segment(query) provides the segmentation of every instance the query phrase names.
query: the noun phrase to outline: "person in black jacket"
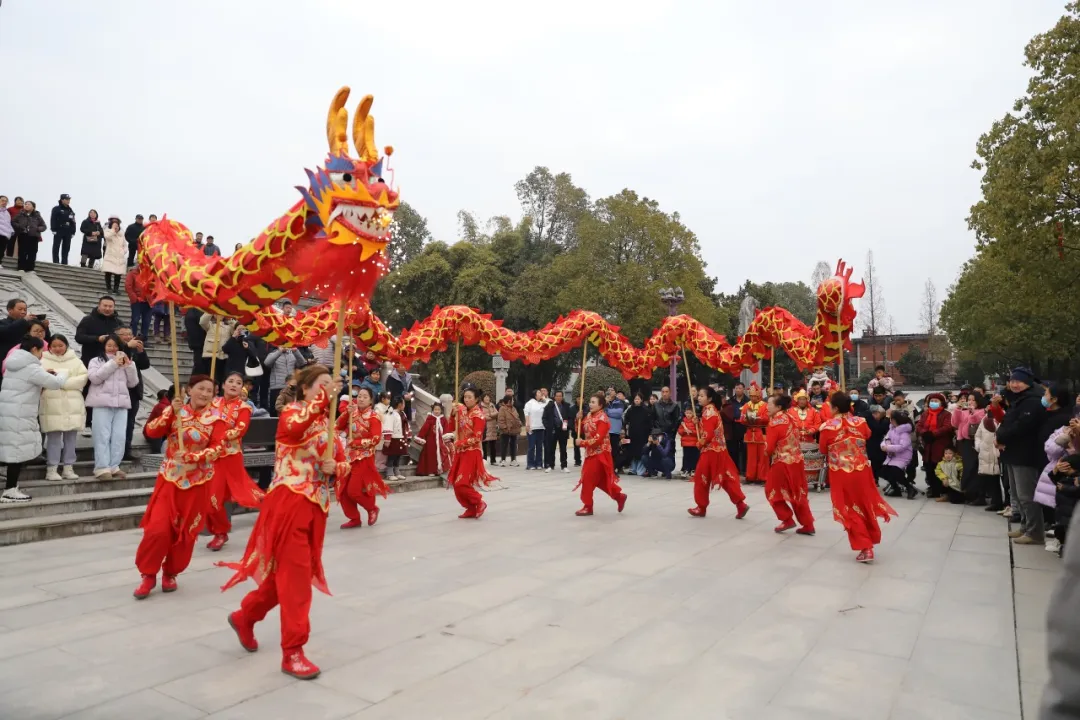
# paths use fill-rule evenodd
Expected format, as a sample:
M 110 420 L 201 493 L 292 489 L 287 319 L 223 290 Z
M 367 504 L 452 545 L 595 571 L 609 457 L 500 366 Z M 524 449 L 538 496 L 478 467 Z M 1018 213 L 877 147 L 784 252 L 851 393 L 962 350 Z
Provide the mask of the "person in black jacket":
M 643 454 L 649 441 L 650 433 L 654 430 L 655 420 L 655 414 L 645 402 L 641 394 L 636 394 L 623 414 L 623 435 L 629 442 L 624 446 L 626 459 L 629 465 L 632 474 L 643 475 L 645 471 L 645 465 Z
M 0 358 L 6 358 L 11 349 L 19 344 L 30 329 L 30 322 L 27 318 L 27 302 L 19 297 L 8 300 L 7 307 L 7 316 L 0 320 Z
M 142 214 L 137 214 L 135 221 L 126 228 L 125 233 L 125 239 L 128 245 L 128 250 L 127 267 L 133 267 L 135 263 L 138 246 L 138 241 L 144 229 L 143 218 Z
M 570 433 L 570 425 L 572 421 L 571 407 L 564 399 L 564 392 L 556 391 L 552 402 L 547 403 L 543 410 L 542 420 L 544 428 L 546 449 L 544 454 L 545 464 L 545 472 L 550 472 L 555 466 L 555 450 L 557 445 L 560 452 L 560 461 L 563 472 L 569 472 L 568 466 L 567 443 Z
M 882 472 L 886 459 L 886 453 L 882 450 L 881 445 L 891 426 L 891 422 L 886 415 L 885 407 L 879 404 L 872 404 L 869 408 L 869 416 L 867 423 L 871 432 L 871 436 L 866 442 L 867 456 L 871 463 L 872 470 L 876 481 L 882 477 Z
M 131 462 L 135 459 L 131 452 L 134 425 L 144 391 L 144 385 L 142 371 L 150 368 L 150 362 L 145 350 L 143 342 L 135 337 L 130 327 L 122 325 L 114 332 L 121 342 L 119 350 L 129 357 L 136 369 L 138 377 L 138 382 L 136 386 L 128 389 L 131 402 L 131 409 L 127 414 L 124 459 Z
M 108 295 L 102 295 L 95 309 L 83 317 L 76 329 L 75 340 L 81 345 L 82 353 L 81 358 L 85 366 L 89 366 L 90 361 L 104 353 L 104 343 L 108 335 L 116 333 L 123 323 L 115 313 L 115 303 L 114 298 Z
M 996 439 L 1001 448 L 999 459 L 1008 480 L 1014 511 L 1020 509 L 1020 528 L 1009 533 L 1016 543 L 1024 545 L 1043 545 L 1045 537 L 1042 507 L 1034 501 L 1034 492 L 1045 457 L 1042 447 L 1038 442 L 1039 431 L 1046 418 L 1046 410 L 1042 404 L 1043 391 L 1031 370 L 1025 367 L 1019 367 L 1012 370 L 1005 395 L 1009 407 L 996 434 Z
M 84 235 L 80 249 L 80 267 L 88 267 L 93 268 L 97 260 L 101 259 L 104 240 L 103 235 L 103 227 L 99 220 L 98 212 L 94 209 L 90 209 L 87 218 L 83 220 L 80 226 L 80 232 Z
M 53 208 L 51 215 L 50 228 L 54 236 L 52 250 L 52 262 L 67 264 L 71 241 L 76 231 L 76 220 L 74 211 L 70 207 L 71 196 L 67 194 L 62 194 L 57 206 Z
M 261 360 L 258 355 L 257 347 L 254 341 L 255 337 L 249 335 L 247 329 L 241 325 L 237 325 L 231 336 L 222 346 L 222 350 L 226 355 L 224 366 L 226 375 L 234 372 L 246 377 L 246 368 L 250 363 L 253 367 L 256 363 L 261 364 Z
M 210 364 L 210 358 L 202 358 L 206 337 L 206 332 L 201 325 L 201 318 L 204 313 L 196 308 L 191 308 L 184 314 L 184 324 L 187 334 L 187 343 L 193 354 L 193 361 L 192 374 L 209 374 Z
M 579 422 L 579 408 L 577 403 L 571 403 L 569 413 L 569 430 L 570 444 L 573 449 L 574 461 L 575 467 L 580 467 L 582 464 L 581 449 L 576 442 L 578 435 L 577 431 Z M 511 404 L 513 404 L 513 397 L 511 393 Z
M 655 417 L 653 425 L 666 435 L 674 437 L 681 422 L 683 413 L 682 408 L 672 400 L 670 387 L 664 386 L 661 391 L 661 398 L 652 407 Z

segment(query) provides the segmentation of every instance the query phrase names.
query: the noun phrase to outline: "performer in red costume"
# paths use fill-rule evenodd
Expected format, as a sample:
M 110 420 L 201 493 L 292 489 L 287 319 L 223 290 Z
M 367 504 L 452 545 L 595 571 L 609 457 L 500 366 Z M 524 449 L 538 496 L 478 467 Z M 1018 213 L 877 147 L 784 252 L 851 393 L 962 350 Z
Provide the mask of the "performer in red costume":
M 819 482 L 824 463 L 824 457 L 818 447 L 817 437 L 821 424 L 825 419 L 810 402 L 805 390 L 800 390 L 794 396 L 795 404 L 788 412 L 796 430 L 799 443 L 803 458 L 806 480 L 808 484 Z
M 162 593 L 177 591 L 176 576 L 188 566 L 198 535 L 205 524 L 212 490 L 213 464 L 219 451 L 212 441 L 215 418 L 210 407 L 214 392 L 214 382 L 207 375 L 193 375 L 188 384 L 188 405 L 177 397 L 163 413 L 145 426 L 145 434 L 151 438 L 167 438 L 164 460 L 159 471 L 154 489 L 141 523 L 144 533 L 136 553 L 135 563 L 142 576 L 142 581 L 133 594 L 136 599 L 145 599 L 156 585 L 158 572 L 162 571 Z M 182 432 L 184 448 L 181 453 L 177 438 Z
M 705 517 L 710 500 L 710 490 L 714 486 L 723 488 L 737 510 L 737 519 L 744 519 L 750 507 L 745 501 L 745 496 L 740 486 L 738 469 L 728 453 L 720 413 L 721 396 L 713 387 L 703 387 L 698 392 L 698 402 L 701 409 L 699 440 L 700 455 L 693 479 L 695 507 L 687 510 L 692 517 Z
M 328 409 L 340 391 L 341 381 L 332 381 L 326 366 L 310 365 L 299 371 L 296 378 L 297 400 L 287 405 L 278 418 L 274 477 L 251 534 L 245 554 L 239 563 L 221 564 L 238 572 L 222 587 L 223 591 L 251 577 L 259 585 L 242 599 L 240 609 L 230 614 L 228 620 L 244 649 L 252 653 L 258 649 L 253 627 L 276 605 L 280 605 L 281 626 L 282 672 L 300 679 L 311 679 L 318 676 L 320 669 L 307 659 L 303 650 L 310 633 L 309 613 L 312 599 L 312 586 L 329 595 L 321 558 L 329 501 L 329 480 L 331 476 L 344 477 L 350 472 L 343 446 L 329 427 Z M 329 442 L 334 442 L 334 459 L 328 459 Z
M 792 402 L 790 396 L 778 395 L 768 399 L 768 408 L 771 419 L 767 430 L 766 451 L 771 463 L 765 489 L 767 499 L 781 522 L 774 530 L 779 534 L 795 527 L 797 518 L 800 527 L 796 532 L 803 535 L 815 535 L 814 519 L 809 506 L 807 485 L 803 459 L 798 438 L 799 432 L 795 422 L 788 412 Z
M 589 399 L 588 414 L 582 421 L 579 436 L 575 444 L 586 449 L 586 457 L 582 468 L 578 485 L 581 489 L 582 508 L 576 512 L 577 516 L 593 516 L 593 501 L 594 489 L 600 490 L 616 501 L 618 512 L 622 513 L 628 496 L 620 488 L 614 469 L 610 443 L 610 422 L 604 410 L 606 400 L 603 393 L 598 392 Z
M 761 391 L 756 382 L 752 382 L 749 389 L 749 401 L 743 405 L 739 421 L 747 427 L 744 438 L 747 456 L 746 467 L 746 481 L 751 483 L 758 482 L 764 482 L 768 473 L 768 461 L 765 449 L 765 429 L 769 421 L 767 406 L 761 398 Z
M 345 529 L 360 527 L 362 523 L 358 505 L 366 511 L 369 525 L 374 525 L 379 517 L 379 509 L 376 503 L 376 495 L 387 496 L 389 489 L 375 465 L 375 453 L 382 440 L 382 428 L 379 416 L 373 411 L 374 395 L 368 387 L 361 387 L 354 401 L 342 402 L 336 425 L 338 432 L 346 431 L 351 426 L 351 435 L 347 443 L 347 456 L 350 466 L 348 475 L 338 477 L 335 490 L 338 501 L 348 519 L 340 528 Z
M 215 420 L 212 443 L 221 447 L 219 456 L 214 465 L 214 470 L 207 527 L 214 536 L 207 546 L 211 551 L 219 551 L 227 542 L 231 524 L 225 503 L 232 501 L 249 508 L 258 508 L 265 494 L 248 474 L 244 466 L 241 442 L 250 425 L 251 407 L 243 397 L 244 376 L 238 372 L 232 372 L 226 378 L 223 385 L 223 396 L 214 398 L 211 407 Z
M 881 532 L 876 518 L 881 517 L 887 523 L 897 513 L 882 497 L 877 486 L 866 451 L 866 441 L 872 433 L 864 419 L 850 414 L 851 399 L 845 392 L 836 392 L 829 398 L 834 414 L 821 428 L 819 443 L 821 451 L 826 455 L 830 481 L 834 518 L 844 526 L 852 549 L 858 551 L 857 561 L 868 563 L 874 560 L 873 546 L 881 542 Z
M 462 395 L 463 403 L 454 409 L 454 455 L 447 482 L 454 490 L 456 498 L 466 511 L 458 517 L 463 519 L 480 518 L 488 506 L 475 487 L 479 485 L 486 486 L 497 479 L 486 471 L 482 454 L 482 445 L 485 435 L 487 421 L 483 410 L 479 405 L 479 391 L 470 385 L 465 388 Z
M 421 445 L 422 449 L 415 473 L 417 477 L 428 477 L 439 476 L 449 471 L 451 463 L 449 448 L 443 438 L 449 431 L 447 423 L 447 418 L 442 415 L 442 404 L 437 403 L 432 406 L 431 411 L 415 438 L 416 442 Z

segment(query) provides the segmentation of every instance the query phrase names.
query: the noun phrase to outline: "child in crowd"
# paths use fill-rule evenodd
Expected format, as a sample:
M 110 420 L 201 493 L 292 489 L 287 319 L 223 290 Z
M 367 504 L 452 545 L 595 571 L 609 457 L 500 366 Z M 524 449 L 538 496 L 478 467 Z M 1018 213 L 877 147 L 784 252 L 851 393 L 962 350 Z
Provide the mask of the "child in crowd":
M 405 401 L 402 396 L 393 397 L 390 408 L 383 415 L 383 452 L 386 456 L 386 472 L 385 476 L 387 480 L 404 480 L 399 474 L 402 457 L 407 455 L 411 437 L 408 421 L 404 412 Z
M 152 409 L 151 412 L 144 425 L 144 435 L 153 453 L 161 453 L 162 450 L 163 438 L 152 438 L 146 435 L 145 431 L 145 427 L 151 424 L 151 422 L 163 413 L 165 409 L 170 406 L 172 399 L 174 390 L 174 386 L 170 386 L 167 390 L 159 390 L 157 394 L 157 402 Z
M 961 490 L 961 480 L 963 472 L 962 461 L 955 454 L 953 448 L 946 448 L 942 458 L 935 470 L 936 475 L 943 485 L 943 494 L 936 498 L 936 502 L 949 502 L 953 504 L 961 504 L 966 501 Z
M 678 429 L 683 455 L 682 454 L 681 476 L 688 479 L 694 474 L 700 454 L 698 443 L 697 426 L 694 415 L 694 410 L 688 406 L 684 412 L 684 417 Z
M 1058 550 L 1059 558 L 1064 551 L 1068 526 L 1078 500 L 1080 500 L 1080 454 L 1071 454 L 1059 461 L 1051 475 L 1056 485 L 1055 538 L 1061 543 Z

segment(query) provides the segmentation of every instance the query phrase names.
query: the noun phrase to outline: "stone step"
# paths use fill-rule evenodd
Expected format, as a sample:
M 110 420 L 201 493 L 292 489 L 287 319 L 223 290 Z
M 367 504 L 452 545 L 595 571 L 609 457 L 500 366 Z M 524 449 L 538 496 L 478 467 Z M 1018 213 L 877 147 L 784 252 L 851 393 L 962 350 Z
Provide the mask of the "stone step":
M 153 488 L 156 481 L 156 474 L 149 472 L 130 473 L 123 479 L 100 480 L 93 477 L 81 477 L 77 480 L 47 481 L 42 479 L 20 482 L 20 487 L 35 499 L 49 497 L 145 488 Z
M 46 467 L 43 461 L 36 461 L 25 466 L 20 476 L 20 483 L 27 481 L 35 481 L 39 480 L 44 481 L 46 471 Z M 83 460 L 77 460 L 73 467 L 76 474 L 81 477 L 92 477 L 94 468 L 93 451 L 91 448 L 88 453 L 89 459 Z M 125 473 L 137 468 L 135 463 L 128 462 L 121 463 L 121 468 Z
M 121 530 L 133 529 L 139 526 L 146 506 L 131 506 L 110 509 L 35 517 L 0 521 L 0 546 L 17 544 Z
M 68 515 L 96 511 L 135 507 L 145 508 L 152 492 L 152 486 L 139 488 L 41 497 L 22 503 L 0 503 L 0 521 L 48 517 L 63 514 Z

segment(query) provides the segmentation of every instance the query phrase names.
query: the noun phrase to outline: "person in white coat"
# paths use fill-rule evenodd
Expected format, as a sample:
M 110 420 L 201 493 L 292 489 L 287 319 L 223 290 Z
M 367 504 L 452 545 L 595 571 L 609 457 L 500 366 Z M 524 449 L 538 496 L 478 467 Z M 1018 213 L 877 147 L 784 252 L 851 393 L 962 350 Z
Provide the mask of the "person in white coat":
M 27 502 L 32 498 L 18 488 L 19 475 L 25 463 L 41 454 L 41 433 L 38 419 L 40 395 L 43 388 L 55 390 L 63 386 L 67 375 L 66 371 L 46 370 L 40 361 L 45 344 L 41 338 L 27 337 L 7 358 L 2 387 L 0 391 L 0 461 L 6 464 L 7 473 L 5 489 L 0 497 L 0 503 Z
M 121 221 L 117 218 L 111 217 L 104 235 L 105 245 L 102 262 L 102 269 L 105 275 L 106 291 L 114 294 L 118 294 L 121 281 L 126 274 L 127 270 L 126 264 L 128 248 L 126 239 L 121 231 Z
M 73 467 L 76 457 L 76 440 L 78 432 L 84 427 L 86 412 L 82 391 L 88 380 L 88 373 L 79 356 L 69 345 L 67 338 L 62 334 L 52 336 L 48 349 L 42 356 L 41 363 L 46 370 L 65 371 L 67 376 L 62 387 L 58 389 L 47 389 L 42 392 L 39 411 L 41 431 L 45 434 L 47 463 L 45 480 L 53 481 L 78 479 Z M 57 473 L 61 460 L 63 464 L 63 474 Z
M 128 389 L 137 386 L 139 380 L 136 368 L 127 355 L 119 351 L 120 341 L 116 335 L 110 334 L 105 341 L 103 354 L 91 360 L 88 369 L 90 386 L 85 405 L 93 409 L 93 434 L 95 461 L 94 477 L 103 479 L 120 478 L 126 477 L 119 467 L 123 458 L 126 435 L 127 414 L 131 408 L 131 397 Z

